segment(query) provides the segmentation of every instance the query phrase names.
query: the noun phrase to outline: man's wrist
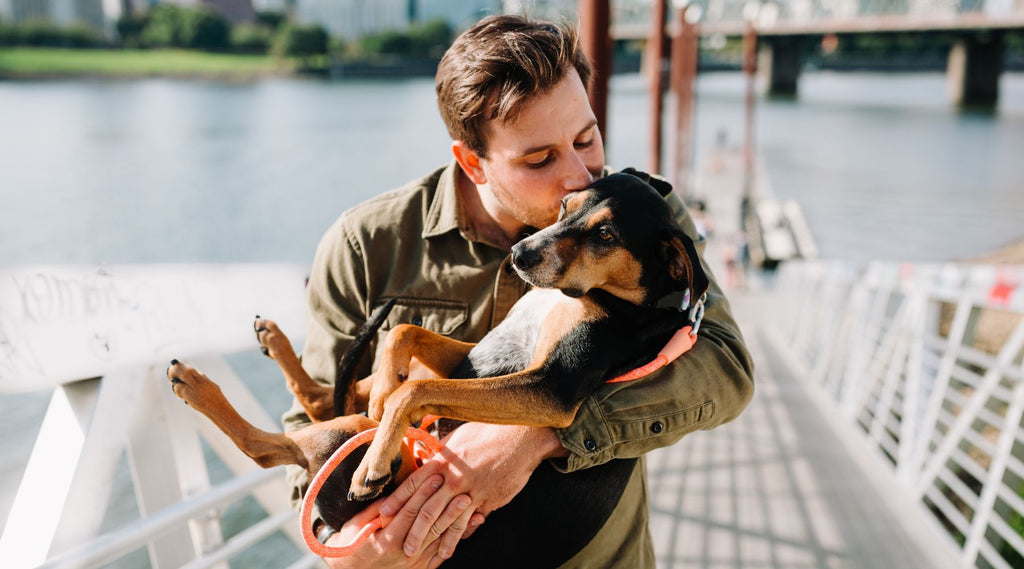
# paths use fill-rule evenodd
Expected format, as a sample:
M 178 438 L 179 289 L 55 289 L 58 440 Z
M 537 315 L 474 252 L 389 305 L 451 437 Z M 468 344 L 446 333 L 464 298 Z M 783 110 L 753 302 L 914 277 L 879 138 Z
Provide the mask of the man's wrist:
M 541 458 L 543 460 L 555 458 L 561 458 L 569 456 L 570 451 L 563 446 L 554 429 L 550 427 L 540 427 L 538 435 L 541 437 L 544 451 L 545 451 Z

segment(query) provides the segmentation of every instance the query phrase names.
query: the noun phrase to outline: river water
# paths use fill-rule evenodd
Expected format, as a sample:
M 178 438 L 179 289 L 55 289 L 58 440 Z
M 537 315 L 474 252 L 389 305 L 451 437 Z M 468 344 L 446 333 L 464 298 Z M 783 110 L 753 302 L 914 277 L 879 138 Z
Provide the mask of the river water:
M 135 81 L 61 81 L 0 83 L 0 266 L 43 263 L 259 262 L 264 261 L 309 262 L 319 236 L 344 208 L 416 177 L 449 160 L 448 137 L 435 108 L 432 81 L 425 79 L 329 82 L 280 79 L 238 84 L 154 79 Z M 777 196 L 799 200 L 823 257 L 852 260 L 939 261 L 966 258 L 1024 237 L 1024 74 L 1004 74 L 1000 107 L 993 113 L 960 113 L 948 105 L 943 74 L 819 73 L 804 74 L 799 99 L 787 101 L 758 100 L 756 130 L 758 148 Z M 46 407 L 47 393 L 0 396 L 0 525 L 4 522 Z M 610 164 L 646 166 L 648 94 L 639 75 L 619 75 L 612 78 L 607 143 Z M 697 85 L 696 162 L 711 150 L 720 132 L 731 145 L 742 140 L 744 81 L 738 73 L 702 75 Z M 274 415 L 284 410 L 289 399 L 278 377 L 257 354 L 241 354 L 232 361 Z M 105 527 L 112 528 L 136 515 L 124 466 Z M 298 553 L 286 543 L 245 561 L 238 566 L 281 566 Z M 231 514 L 239 525 L 254 516 L 252 503 L 243 503 Z M 145 554 L 138 551 L 119 566 L 147 567 Z M 214 468 L 215 482 L 227 473 Z

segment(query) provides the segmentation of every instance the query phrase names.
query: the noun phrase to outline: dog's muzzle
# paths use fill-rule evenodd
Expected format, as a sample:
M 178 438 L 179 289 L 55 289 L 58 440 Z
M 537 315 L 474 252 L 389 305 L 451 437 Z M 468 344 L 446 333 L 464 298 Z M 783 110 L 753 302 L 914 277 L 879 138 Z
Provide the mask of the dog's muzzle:
M 540 250 L 529 247 L 520 242 L 513 246 L 511 254 L 511 261 L 515 268 L 521 271 L 529 270 L 540 264 L 543 258 Z

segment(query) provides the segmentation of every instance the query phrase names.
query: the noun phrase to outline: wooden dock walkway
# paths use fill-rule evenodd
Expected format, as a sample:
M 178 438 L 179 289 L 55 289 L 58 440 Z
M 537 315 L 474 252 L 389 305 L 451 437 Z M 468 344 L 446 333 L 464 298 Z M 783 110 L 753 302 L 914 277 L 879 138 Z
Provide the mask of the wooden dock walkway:
M 933 569 L 957 567 L 951 556 L 938 554 L 928 537 L 915 534 L 915 524 L 929 521 L 913 517 L 913 507 L 902 516 L 893 510 L 895 498 L 880 490 L 867 471 L 871 468 L 836 430 L 844 427 L 832 424 L 805 385 L 791 373 L 763 337 L 768 329 L 759 318 L 767 314 L 766 297 L 739 293 L 731 299 L 756 363 L 756 395 L 744 413 L 735 421 L 711 431 L 692 433 L 674 446 L 650 454 L 647 463 L 651 498 L 651 525 L 659 569 Z
M 737 420 L 713 430 L 692 433 L 673 446 L 650 453 L 647 462 L 651 507 L 651 527 L 659 569 L 934 569 L 958 567 L 952 552 L 934 541 L 928 521 L 914 504 L 905 504 L 881 475 L 857 441 L 843 435 L 845 426 L 829 419 L 826 406 L 815 400 L 814 388 L 803 384 L 771 344 L 771 295 L 757 279 L 748 279 L 742 288 L 726 289 L 756 364 L 754 400 Z M 728 287 L 725 260 L 738 242 L 739 196 L 738 158 L 734 153 L 704 179 L 702 196 L 714 220 L 715 233 L 708 243 L 707 256 L 719 282 Z

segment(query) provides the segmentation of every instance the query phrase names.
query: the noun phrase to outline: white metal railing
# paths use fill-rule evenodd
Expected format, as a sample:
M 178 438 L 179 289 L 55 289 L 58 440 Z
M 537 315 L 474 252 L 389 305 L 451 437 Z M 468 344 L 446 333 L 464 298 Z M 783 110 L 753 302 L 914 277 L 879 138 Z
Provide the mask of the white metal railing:
M 965 566 L 1010 569 L 1024 567 L 1024 369 L 1022 362 L 1024 344 L 1024 266 L 872 264 L 861 270 L 839 263 L 797 263 L 783 266 L 776 283 L 778 341 L 804 366 L 808 381 L 825 392 L 848 423 L 876 449 L 890 467 L 896 484 L 935 517 Z
M 299 558 L 292 568 L 310 567 L 320 562 L 302 544 L 281 469 L 261 470 L 205 418 L 182 404 L 170 391 L 164 370 L 172 357 L 186 359 L 213 377 L 241 414 L 261 429 L 280 430 L 279 422 L 269 416 L 222 355 L 257 348 L 251 325 L 255 313 L 271 315 L 288 330 L 304 331 L 304 269 L 296 265 L 143 265 L 96 267 L 37 266 L 0 269 L 0 394 L 51 389 L 51 400 L 0 539 L 0 559 L 4 568 L 94 568 L 146 546 L 152 568 L 221 567 L 232 556 L 280 530 L 295 543 Z M 140 519 L 98 536 L 122 455 L 127 458 Z M 250 494 L 269 515 L 225 541 L 221 533 L 221 515 L 230 504 Z M 237 476 L 212 488 L 202 442 Z

